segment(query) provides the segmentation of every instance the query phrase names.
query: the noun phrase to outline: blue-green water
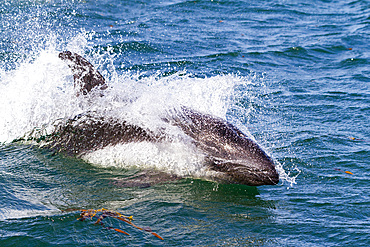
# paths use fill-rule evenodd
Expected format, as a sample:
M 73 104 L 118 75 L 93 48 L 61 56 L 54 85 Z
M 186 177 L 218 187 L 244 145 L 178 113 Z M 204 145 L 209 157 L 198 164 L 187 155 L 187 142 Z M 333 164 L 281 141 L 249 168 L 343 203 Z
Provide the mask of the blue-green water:
M 370 33 L 370 3 L 364 0 L 352 1 L 120 1 L 30 1 L 2 1 L 0 9 L 0 167 L 0 246 L 316 246 L 368 246 L 370 233 L 370 161 L 370 71 L 369 67 Z M 163 110 L 178 106 L 183 105 L 227 119 L 254 136 L 276 161 L 281 178 L 279 185 L 255 187 L 220 184 L 203 179 L 190 177 L 142 188 L 121 186 L 121 181 L 134 180 L 133 174 L 151 167 L 175 173 L 196 172 L 197 165 L 188 160 L 189 151 L 176 146 L 155 150 L 150 146 L 122 147 L 118 150 L 105 150 L 80 159 L 53 154 L 33 144 L 13 141 L 37 129 L 50 129 L 55 121 L 92 110 L 106 116 L 126 118 L 152 128 L 159 128 L 156 116 L 163 114 Z M 94 64 L 107 79 L 111 91 L 92 108 L 86 109 L 86 103 L 76 99 L 70 72 L 57 57 L 58 52 L 65 50 L 78 52 Z M 147 226 L 163 237 L 164 241 L 113 219 L 106 219 L 106 224 L 127 231 L 129 236 L 95 225 L 93 221 L 77 221 L 79 212 L 63 212 L 67 209 L 104 208 L 134 216 L 136 225 Z

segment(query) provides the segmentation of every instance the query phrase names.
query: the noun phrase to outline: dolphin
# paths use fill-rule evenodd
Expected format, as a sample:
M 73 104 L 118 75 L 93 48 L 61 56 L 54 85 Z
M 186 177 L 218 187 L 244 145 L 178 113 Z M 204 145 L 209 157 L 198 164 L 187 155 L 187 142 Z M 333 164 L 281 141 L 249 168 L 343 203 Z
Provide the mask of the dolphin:
M 163 120 L 182 131 L 205 156 L 204 165 L 217 174 L 216 180 L 227 183 L 241 184 L 250 186 L 273 185 L 279 183 L 279 175 L 276 171 L 274 161 L 258 144 L 232 124 L 220 118 L 193 110 L 183 106 L 176 114 Z M 155 142 L 166 142 L 166 134 L 157 134 L 150 130 L 124 121 L 111 118 L 98 117 L 88 113 L 75 117 L 57 126 L 53 133 L 46 138 L 46 146 L 53 150 L 75 156 L 121 143 L 140 142 L 144 141 Z M 75 86 L 79 94 L 87 95 L 93 91 L 99 91 L 98 97 L 103 97 L 103 93 L 107 86 L 104 78 L 84 57 L 69 51 L 59 53 L 59 58 L 66 62 L 73 74 Z

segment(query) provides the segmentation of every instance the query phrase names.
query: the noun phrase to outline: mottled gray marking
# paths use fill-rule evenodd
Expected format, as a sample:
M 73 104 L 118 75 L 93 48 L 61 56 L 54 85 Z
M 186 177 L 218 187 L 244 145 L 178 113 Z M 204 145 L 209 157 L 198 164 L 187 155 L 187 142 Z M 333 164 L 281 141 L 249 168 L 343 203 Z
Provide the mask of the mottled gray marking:
M 219 178 L 228 182 L 255 186 L 262 185 L 273 185 L 279 183 L 279 176 L 276 171 L 274 163 L 270 157 L 259 147 L 257 143 L 252 140 L 233 125 L 221 119 L 206 114 L 202 114 L 186 108 L 182 108 L 182 110 L 174 119 L 174 125 L 179 126 L 187 135 L 191 137 L 196 146 L 204 152 L 207 156 L 207 163 L 210 168 L 223 174 L 224 175 Z
M 98 87 L 103 90 L 107 88 L 104 77 L 83 57 L 75 53 L 69 51 L 65 51 L 60 53 L 58 57 L 65 61 L 72 71 L 74 79 L 75 85 L 78 89 L 81 92 L 86 96 L 93 88 Z

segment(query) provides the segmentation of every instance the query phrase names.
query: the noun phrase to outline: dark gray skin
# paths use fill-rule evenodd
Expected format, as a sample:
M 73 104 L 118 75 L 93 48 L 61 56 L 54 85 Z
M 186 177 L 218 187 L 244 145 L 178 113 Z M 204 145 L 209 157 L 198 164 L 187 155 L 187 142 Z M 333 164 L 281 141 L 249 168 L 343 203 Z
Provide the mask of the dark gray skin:
M 75 87 L 79 87 L 80 89 L 79 91 L 85 95 L 86 95 L 94 88 L 99 87 L 103 90 L 107 88 L 104 77 L 92 66 L 93 65 L 81 56 L 75 53 L 68 51 L 60 52 L 59 56 L 62 60 L 66 61 L 68 65 L 72 71 L 74 77 Z
M 207 156 L 207 164 L 210 168 L 223 174 L 219 179 L 228 182 L 253 186 L 264 185 L 276 185 L 279 181 L 279 176 L 277 172 L 273 161 L 257 144 L 233 125 L 221 119 L 206 114 L 202 114 L 186 108 L 183 108 L 181 114 L 175 120 L 173 124 L 181 128 L 187 135 L 191 137 L 196 146 L 204 152 Z
M 222 119 L 183 107 L 180 112 L 165 120 L 181 129 L 206 156 L 206 165 L 211 169 L 218 172 L 217 179 L 223 182 L 242 184 L 251 186 L 268 185 L 276 185 L 280 180 L 273 161 L 256 143 L 234 126 Z M 89 115 L 82 115 L 70 120 L 58 126 L 53 134 L 48 137 L 47 146 L 57 151 L 78 156 L 85 153 L 120 143 L 137 142 L 143 141 L 160 142 L 166 139 L 165 135 L 156 135 L 149 130 L 113 119 L 106 119 Z M 74 75 L 75 85 L 83 95 L 88 94 L 92 89 L 99 88 L 103 90 L 107 88 L 104 78 L 86 59 L 77 54 L 67 51 L 59 54 L 60 59 L 66 60 Z

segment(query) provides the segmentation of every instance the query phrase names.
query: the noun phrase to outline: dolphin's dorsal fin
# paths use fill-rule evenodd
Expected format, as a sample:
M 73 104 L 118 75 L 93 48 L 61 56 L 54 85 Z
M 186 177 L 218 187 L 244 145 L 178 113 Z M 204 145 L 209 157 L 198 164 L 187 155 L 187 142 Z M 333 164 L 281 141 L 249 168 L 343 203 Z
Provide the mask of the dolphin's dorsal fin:
M 107 88 L 104 77 L 95 69 L 91 63 L 81 56 L 75 53 L 68 51 L 63 52 L 59 53 L 59 58 L 63 60 L 68 60 L 68 65 L 71 69 L 74 77 L 75 87 L 79 88 L 79 91 L 86 95 L 95 87 L 100 87 L 101 91 Z

